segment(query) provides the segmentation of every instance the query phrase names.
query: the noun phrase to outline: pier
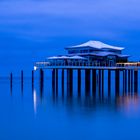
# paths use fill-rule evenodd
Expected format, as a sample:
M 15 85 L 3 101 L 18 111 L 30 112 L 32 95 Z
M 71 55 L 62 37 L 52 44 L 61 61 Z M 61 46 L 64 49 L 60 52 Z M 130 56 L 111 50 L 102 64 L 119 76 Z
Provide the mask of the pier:
M 112 96 L 112 92 L 114 92 L 116 97 L 120 95 L 122 89 L 123 95 L 127 94 L 138 93 L 138 75 L 140 68 L 140 62 L 132 62 L 127 59 L 131 56 L 123 54 L 124 47 L 119 47 L 113 46 L 103 43 L 99 41 L 89 41 L 79 45 L 67 47 L 65 49 L 68 53 L 65 55 L 61 55 L 48 57 L 46 60 L 40 62 L 36 62 L 34 66 L 34 70 L 40 70 L 40 78 L 42 82 L 42 76 L 43 71 L 50 70 L 52 71 L 52 87 L 53 91 L 57 94 L 60 83 L 57 82 L 61 80 L 62 95 L 64 95 L 65 88 L 67 88 L 67 94 L 72 97 L 74 88 L 76 87 L 78 96 L 81 96 L 81 92 L 83 91 L 83 87 L 84 85 L 85 96 L 92 96 L 96 97 L 97 95 L 101 98 L 104 98 L 104 93 L 107 88 L 108 96 L 110 97 Z M 76 79 L 77 83 L 75 85 L 74 82 Z M 58 79 L 59 76 L 62 79 Z M 76 70 L 76 75 L 75 73 Z
M 58 85 L 61 85 L 62 94 L 64 97 L 64 88 L 68 89 L 67 90 L 67 95 L 72 96 L 73 94 L 74 87 L 76 87 L 78 96 L 81 96 L 82 87 L 84 86 L 85 91 L 85 96 L 92 96 L 96 97 L 96 95 L 99 95 L 99 97 L 104 98 L 105 86 L 106 84 L 109 98 L 112 94 L 113 91 L 115 94 L 115 96 L 119 96 L 119 95 L 122 89 L 123 95 L 137 93 L 138 91 L 138 76 L 140 68 L 139 66 L 135 66 L 119 67 L 120 66 L 112 67 L 95 67 L 89 66 L 83 67 L 79 66 L 65 66 L 67 67 L 61 66 L 47 66 L 45 67 L 40 67 L 40 83 L 44 84 L 43 83 L 43 79 L 42 75 L 43 71 L 50 70 L 52 74 L 51 76 L 52 78 L 52 85 L 53 93 L 58 94 Z M 77 80 L 77 82 L 75 86 L 73 80 Z M 82 83 L 82 78 L 84 78 L 84 85 Z M 114 87 L 114 92 L 113 90 L 112 92 L 112 87 Z M 59 81 L 60 83 L 57 82 Z

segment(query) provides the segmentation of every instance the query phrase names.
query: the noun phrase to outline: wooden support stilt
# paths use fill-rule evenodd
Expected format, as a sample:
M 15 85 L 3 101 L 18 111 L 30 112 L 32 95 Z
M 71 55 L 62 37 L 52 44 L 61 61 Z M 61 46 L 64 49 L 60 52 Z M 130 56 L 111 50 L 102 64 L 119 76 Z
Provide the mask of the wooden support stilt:
M 43 95 L 44 82 L 44 74 L 43 69 L 40 69 L 40 94 L 41 100 Z
M 102 98 L 104 98 L 104 70 L 102 70 Z
M 55 92 L 55 86 L 56 84 L 55 85 L 56 81 L 55 83 L 56 78 L 56 74 L 55 69 L 52 69 L 52 91 L 54 96 Z
M 62 76 L 61 74 L 62 78 L 61 76 L 62 80 L 61 78 L 62 90 L 62 96 L 64 96 L 64 69 L 62 69 Z
M 56 78 L 55 76 L 56 80 L 54 81 L 56 81 L 55 86 L 56 84 L 56 97 L 58 94 L 58 69 L 56 69 L 55 73 L 56 71 Z
M 78 86 L 78 96 L 81 96 L 81 69 L 79 69 L 77 70 L 78 74 L 78 84 L 77 82 Z
M 32 89 L 34 89 L 34 70 L 32 70 Z
M 138 70 L 134 70 L 134 89 L 135 95 L 138 91 Z
M 108 95 L 110 98 L 111 94 L 111 70 L 108 70 Z
M 86 96 L 89 96 L 90 94 L 90 69 L 86 69 L 85 72 L 85 92 Z
M 119 96 L 120 88 L 120 70 L 118 69 L 116 70 L 115 71 L 115 86 L 116 96 Z
M 98 85 L 99 97 L 101 97 L 101 70 L 98 70 Z
M 130 82 L 131 78 L 130 80 L 131 76 L 130 70 L 128 70 L 128 92 L 130 95 L 130 89 L 131 85 L 130 87 Z
M 97 83 L 96 74 L 96 69 L 93 69 L 92 72 L 92 92 L 94 97 L 96 94 L 96 88 L 97 84 L 95 83 Z

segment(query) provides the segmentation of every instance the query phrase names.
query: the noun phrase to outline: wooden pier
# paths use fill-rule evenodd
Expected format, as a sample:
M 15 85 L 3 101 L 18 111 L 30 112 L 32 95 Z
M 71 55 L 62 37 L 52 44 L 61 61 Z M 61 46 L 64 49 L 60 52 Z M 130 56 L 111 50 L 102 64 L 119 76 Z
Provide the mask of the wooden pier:
M 64 95 L 65 82 L 66 84 L 67 82 L 67 94 L 71 96 L 72 96 L 73 92 L 73 79 L 74 81 L 73 76 L 74 71 L 78 71 L 76 72 L 77 82 L 77 93 L 79 97 L 81 94 L 82 78 L 83 70 L 84 72 L 85 93 L 87 97 L 88 96 L 92 93 L 93 96 L 96 96 L 97 92 L 102 98 L 104 95 L 104 86 L 106 83 L 108 90 L 108 96 L 111 96 L 111 93 L 113 84 L 112 80 L 115 81 L 114 90 L 115 88 L 115 95 L 118 96 L 119 96 L 120 92 L 120 87 L 124 88 L 123 89 L 123 94 L 130 93 L 137 93 L 138 91 L 138 73 L 140 69 L 140 67 L 136 66 L 132 67 L 133 66 L 127 67 L 106 67 L 102 66 L 98 67 L 87 66 L 83 67 L 77 66 L 51 66 L 47 67 L 41 67 L 39 68 L 42 72 L 47 69 L 50 69 L 52 72 L 52 86 L 55 94 L 58 90 L 58 77 L 61 77 L 61 83 L 62 95 Z M 42 73 L 40 73 L 40 81 L 42 81 L 43 77 Z M 114 73 L 114 77 L 113 75 Z
M 112 91 L 117 96 L 119 96 L 121 92 L 124 95 L 129 94 L 138 93 L 139 73 L 140 67 L 138 66 L 133 66 L 135 67 L 130 66 L 126 67 L 102 67 L 104 66 L 97 67 L 85 66 L 87 67 L 70 66 L 66 66 L 66 67 L 62 66 L 58 67 L 58 66 L 52 66 L 47 67 L 38 67 L 39 73 L 39 83 L 40 91 L 41 95 L 43 95 L 45 77 L 44 72 L 47 70 L 51 71 L 51 79 L 52 91 L 53 95 L 58 95 L 58 91 L 61 89 L 62 96 L 64 96 L 66 92 L 68 96 L 72 96 L 76 86 L 77 90 L 77 94 L 79 97 L 84 90 L 85 96 L 91 96 L 96 97 L 97 95 L 101 98 L 104 98 L 104 92 L 106 91 L 109 97 L 113 96 L 112 95 Z M 23 93 L 24 85 L 24 74 L 22 69 L 20 77 L 21 85 L 21 90 Z M 35 81 L 35 71 L 33 70 L 31 74 L 31 78 L 32 88 L 34 91 Z M 9 77 L 10 79 L 10 86 L 11 92 L 12 94 L 13 78 L 13 74 L 11 73 Z
M 59 91 L 58 90 L 58 82 L 60 79 L 58 80 L 58 77 L 62 77 L 61 80 L 62 80 L 61 85 L 62 83 L 62 92 L 64 95 L 64 89 L 66 86 L 68 95 L 72 95 L 73 93 L 74 81 L 77 80 L 77 91 L 79 96 L 80 96 L 83 86 L 83 80 L 84 80 L 84 88 L 86 96 L 90 96 L 92 90 L 92 95 L 94 96 L 98 95 L 96 94 L 97 92 L 99 96 L 103 98 L 104 96 L 105 87 L 107 84 L 108 92 L 108 96 L 112 96 L 112 89 L 115 89 L 115 95 L 117 96 L 119 95 L 122 88 L 123 88 L 123 93 L 130 93 L 137 92 L 138 90 L 138 72 L 140 68 L 140 62 L 129 61 L 129 59 L 130 55 L 127 55 L 123 54 L 124 47 L 118 47 L 106 44 L 102 42 L 98 41 L 93 41 L 91 40 L 83 44 L 67 47 L 64 49 L 68 52 L 67 53 L 66 55 L 62 55 L 52 56 L 45 59 L 44 61 L 40 62 L 36 62 L 34 66 L 34 70 L 41 69 L 41 71 L 43 71 L 47 69 L 51 69 L 52 71 L 52 85 L 55 92 Z M 77 76 L 73 75 L 76 70 L 77 72 Z M 74 79 L 73 76 L 76 78 L 78 79 Z M 83 75 L 84 75 L 84 79 L 83 79 Z M 42 75 L 39 76 L 42 77 Z M 59 72 L 62 71 L 61 73 Z M 66 85 L 64 84 L 67 83 Z M 83 73 L 84 70 L 84 74 Z

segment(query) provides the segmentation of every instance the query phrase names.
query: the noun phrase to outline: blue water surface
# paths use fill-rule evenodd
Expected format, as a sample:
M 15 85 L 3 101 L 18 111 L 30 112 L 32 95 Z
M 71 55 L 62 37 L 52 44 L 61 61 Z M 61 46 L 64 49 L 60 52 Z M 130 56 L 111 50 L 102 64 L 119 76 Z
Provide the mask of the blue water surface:
M 96 98 L 91 95 L 87 97 L 84 93 L 84 86 L 82 90 L 81 96 L 78 96 L 76 89 L 76 84 L 74 85 L 73 96 L 68 96 L 66 91 L 62 97 L 61 88 L 59 85 L 58 95 L 52 93 L 51 77 L 49 76 L 49 72 L 46 72 L 45 75 L 44 88 L 42 93 L 40 89 L 39 77 L 36 77 L 34 88 L 32 90 L 31 77 L 24 78 L 24 87 L 22 92 L 20 78 L 13 78 L 13 86 L 11 90 L 10 85 L 9 79 L 5 78 L 0 78 L 0 91 L 1 89 L 0 98 L 0 140 L 7 140 L 11 139 L 16 140 L 32 139 L 36 140 L 43 139 L 41 140 L 52 139 L 69 139 L 67 140 L 76 139 L 84 139 L 82 140 L 91 139 L 99 140 L 102 139 L 139 139 L 140 137 L 139 133 L 140 123 L 140 101 L 139 94 L 137 93 L 122 95 L 115 97 L 114 91 L 109 99 L 105 90 L 104 98 L 99 98 L 98 93 Z
M 130 93 L 122 94 L 122 86 L 120 83 L 120 94 L 117 98 L 115 95 L 114 82 L 112 79 L 111 92 L 111 98 L 108 97 L 107 84 L 107 76 L 105 73 L 105 85 L 104 98 L 98 96 L 98 91 L 95 99 L 92 95 L 92 92 L 87 98 L 85 91 L 84 72 L 82 75 L 81 95 L 79 98 L 77 91 L 77 82 L 76 71 L 74 72 L 73 91 L 73 96 L 68 96 L 67 91 L 66 78 L 65 83 L 64 96 L 62 96 L 61 83 L 61 77 L 59 73 L 58 97 L 52 91 L 51 70 L 45 70 L 44 87 L 42 93 L 40 90 L 39 75 L 39 71 L 35 71 L 35 84 L 32 90 L 31 73 L 33 68 L 34 62 L 44 60 L 48 56 L 60 54 L 65 54 L 64 47 L 75 44 L 78 42 L 83 42 L 88 40 L 89 38 L 82 39 L 66 38 L 68 39 L 57 38 L 57 41 L 53 40 L 46 40 L 46 42 L 32 41 L 25 41 L 18 38 L 12 37 L 14 35 L 10 35 L 9 39 L 7 36 L 1 36 L 0 59 L 0 98 L 0 140 L 26 140 L 24 139 L 44 140 L 48 139 L 53 140 L 57 139 L 66 140 L 76 139 L 87 140 L 101 140 L 103 139 L 107 140 L 118 139 L 124 140 L 125 139 L 130 140 L 134 139 L 139 140 L 140 136 L 139 132 L 140 126 L 140 102 L 139 93 Z M 24 81 L 23 90 L 21 90 L 21 86 L 20 75 L 22 69 L 24 72 Z M 13 73 L 13 85 L 11 90 L 9 77 L 11 72 Z M 56 43 L 59 39 L 60 44 Z

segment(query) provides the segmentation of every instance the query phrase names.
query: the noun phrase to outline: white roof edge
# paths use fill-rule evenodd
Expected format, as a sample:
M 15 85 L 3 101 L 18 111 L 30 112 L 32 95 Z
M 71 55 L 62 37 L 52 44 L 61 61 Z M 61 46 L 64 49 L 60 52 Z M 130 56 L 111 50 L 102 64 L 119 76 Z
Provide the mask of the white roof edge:
M 86 46 L 92 47 L 98 49 L 110 49 L 119 50 L 123 50 L 124 48 L 123 47 L 119 47 L 106 44 L 100 41 L 89 41 L 87 42 L 79 45 L 67 47 L 65 49 L 77 48 L 82 47 L 88 47 Z

